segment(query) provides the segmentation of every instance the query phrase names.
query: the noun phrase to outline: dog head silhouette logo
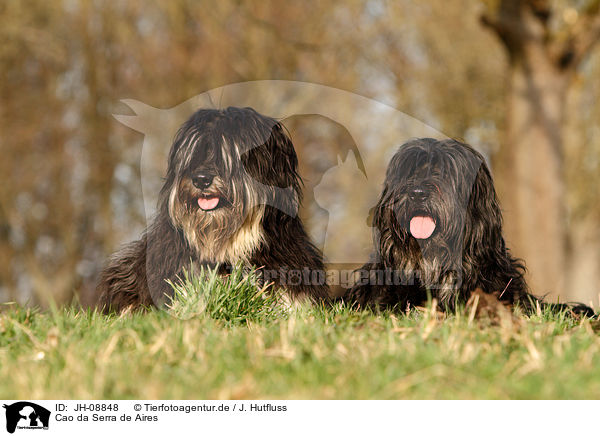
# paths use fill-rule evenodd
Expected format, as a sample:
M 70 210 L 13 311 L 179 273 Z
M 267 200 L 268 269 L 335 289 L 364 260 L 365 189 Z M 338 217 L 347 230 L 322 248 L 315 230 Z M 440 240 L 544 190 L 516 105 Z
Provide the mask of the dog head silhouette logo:
M 6 410 L 6 428 L 9 433 L 14 433 L 17 428 L 22 429 L 48 429 L 51 412 L 43 407 L 31 402 L 22 401 L 7 405 L 2 405 Z

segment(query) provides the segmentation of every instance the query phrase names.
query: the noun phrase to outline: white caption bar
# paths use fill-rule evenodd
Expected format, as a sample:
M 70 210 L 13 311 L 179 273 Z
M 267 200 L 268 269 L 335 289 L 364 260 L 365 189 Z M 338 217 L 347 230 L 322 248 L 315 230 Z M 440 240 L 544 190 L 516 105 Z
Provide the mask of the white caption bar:
M 159 401 L 134 400 L 120 401 L 89 401 L 3 400 L 4 410 L 0 419 L 0 434 L 31 435 L 41 436 L 52 435 L 91 435 L 172 434 L 234 434 L 253 435 L 321 434 L 338 435 L 361 434 L 373 435 L 394 433 L 412 435 L 431 434 L 490 435 L 523 434 L 566 435 L 595 428 L 593 420 L 600 405 L 597 401 L 544 401 L 346 401 L 184 401 L 171 400 Z

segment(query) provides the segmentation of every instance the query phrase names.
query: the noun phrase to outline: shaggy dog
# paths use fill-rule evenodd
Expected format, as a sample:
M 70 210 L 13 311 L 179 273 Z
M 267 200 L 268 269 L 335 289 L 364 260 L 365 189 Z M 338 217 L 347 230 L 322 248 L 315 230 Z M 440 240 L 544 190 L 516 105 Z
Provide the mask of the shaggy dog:
M 280 123 L 249 108 L 231 107 L 223 110 L 199 110 L 188 119 L 178 131 L 169 154 L 166 180 L 160 192 L 157 214 L 140 239 L 129 244 L 112 256 L 102 274 L 97 290 L 102 308 L 107 311 L 155 305 L 160 306 L 168 301 L 173 292 L 166 280 L 174 281 L 185 268 L 204 266 L 217 267 L 224 273 L 237 264 L 252 268 L 259 268 L 264 281 L 282 286 L 291 300 L 307 298 L 314 301 L 328 300 L 328 291 L 325 280 L 304 280 L 301 272 L 323 272 L 322 254 L 311 243 L 297 214 L 301 198 L 301 180 L 297 172 L 298 160 L 290 138 Z
M 495 293 L 503 301 L 533 309 L 537 299 L 529 293 L 524 279 L 525 265 L 510 254 L 502 235 L 502 216 L 491 176 L 483 157 L 469 145 L 453 140 L 439 140 L 424 138 L 406 142 L 393 157 L 387 169 L 383 192 L 375 208 L 373 221 L 375 253 L 371 261 L 358 270 L 356 282 L 345 299 L 361 306 L 405 308 L 410 305 L 419 305 L 431 298 L 436 298 L 444 308 L 454 308 L 457 302 L 466 302 L 471 292 L 479 288 L 486 293 Z M 587 306 L 576 306 L 574 310 L 594 314 Z

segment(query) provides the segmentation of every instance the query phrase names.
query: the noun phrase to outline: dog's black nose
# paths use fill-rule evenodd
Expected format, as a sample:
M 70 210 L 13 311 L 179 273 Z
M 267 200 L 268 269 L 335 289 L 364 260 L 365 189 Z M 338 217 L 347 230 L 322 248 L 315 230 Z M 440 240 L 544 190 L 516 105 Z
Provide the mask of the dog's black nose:
M 414 201 L 422 201 L 426 200 L 429 196 L 429 192 L 425 189 L 421 187 L 417 187 L 412 189 L 411 189 L 408 194 L 410 199 Z
M 192 182 L 195 187 L 199 189 L 205 189 L 209 187 L 212 183 L 214 176 L 210 174 L 206 173 L 201 173 L 192 177 Z

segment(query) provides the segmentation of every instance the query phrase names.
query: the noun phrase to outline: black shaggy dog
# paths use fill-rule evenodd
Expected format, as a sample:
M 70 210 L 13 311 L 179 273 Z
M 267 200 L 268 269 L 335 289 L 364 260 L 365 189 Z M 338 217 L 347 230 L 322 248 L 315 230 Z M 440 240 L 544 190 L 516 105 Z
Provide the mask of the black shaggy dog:
M 297 214 L 301 198 L 301 180 L 297 172 L 298 160 L 290 138 L 280 123 L 249 108 L 232 107 L 222 110 L 199 109 L 182 126 L 176 136 L 169 155 L 166 180 L 160 193 L 157 214 L 139 241 L 132 242 L 112 256 L 103 272 L 97 289 L 101 307 L 108 311 L 164 304 L 173 293 L 166 280 L 175 280 L 184 268 L 217 265 L 224 273 L 238 263 L 248 267 L 262 268 L 263 278 L 284 286 L 291 300 L 307 298 L 316 301 L 328 299 L 328 290 L 324 281 L 309 282 L 298 278 L 298 273 L 305 271 L 323 271 L 322 255 L 311 243 Z M 297 274 L 293 280 L 284 274 Z
M 522 262 L 512 257 L 502 236 L 502 216 L 491 176 L 483 157 L 469 145 L 453 140 L 440 140 L 425 138 L 406 142 L 393 157 L 387 170 L 383 191 L 374 211 L 374 235 L 375 253 L 371 262 L 366 264 L 358 272 L 356 282 L 345 298 L 360 306 L 393 307 L 404 309 L 409 305 L 420 305 L 429 297 L 438 299 L 442 307 L 453 308 L 457 302 L 466 302 L 471 292 L 478 288 L 487 293 L 496 293 L 502 301 L 533 309 L 537 299 L 529 294 L 524 277 L 525 268 Z M 580 305 L 572 309 L 592 315 L 592 309 Z

